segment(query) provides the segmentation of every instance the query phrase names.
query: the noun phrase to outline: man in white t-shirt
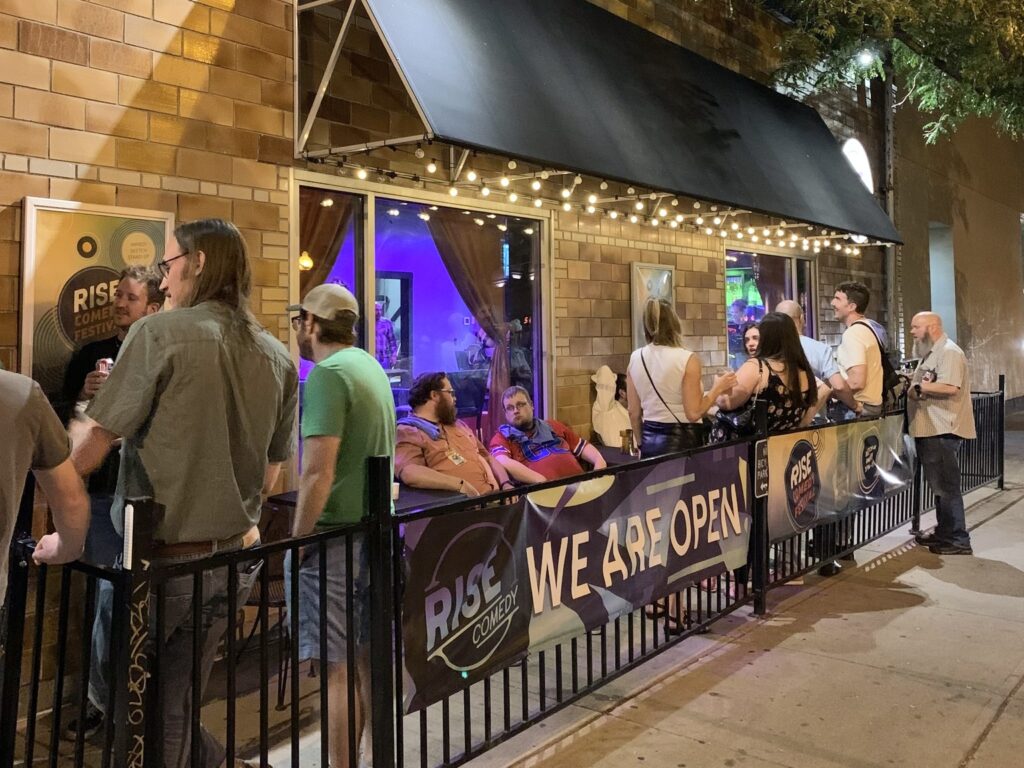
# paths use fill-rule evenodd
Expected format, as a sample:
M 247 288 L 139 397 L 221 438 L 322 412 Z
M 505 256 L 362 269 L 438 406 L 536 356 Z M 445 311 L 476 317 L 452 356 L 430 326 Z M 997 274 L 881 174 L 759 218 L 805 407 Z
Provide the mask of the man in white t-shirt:
M 837 285 L 831 304 L 836 318 L 846 326 L 836 357 L 842 375 L 853 394 L 857 407 L 851 412 L 858 417 L 880 415 L 882 408 L 883 374 L 880 341 L 864 316 L 870 297 L 869 289 L 861 282 L 849 281 Z

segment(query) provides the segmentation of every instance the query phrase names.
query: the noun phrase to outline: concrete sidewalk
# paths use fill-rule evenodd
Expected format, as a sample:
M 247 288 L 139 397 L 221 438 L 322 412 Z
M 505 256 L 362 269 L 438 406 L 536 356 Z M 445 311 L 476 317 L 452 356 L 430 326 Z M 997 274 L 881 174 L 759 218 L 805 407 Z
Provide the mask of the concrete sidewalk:
M 1024 432 L 1007 433 L 1007 490 L 982 489 L 967 497 L 975 557 L 939 557 L 916 545 L 905 528 L 857 552 L 857 564 L 831 579 L 814 578 L 771 592 L 768 616 L 761 620 L 744 613 L 719 622 L 712 634 L 685 642 L 473 762 L 472 766 L 642 766 L 673 768 L 764 766 L 857 768 L 903 766 L 998 768 L 1024 766 Z M 923 521 L 927 528 L 935 522 L 931 514 Z

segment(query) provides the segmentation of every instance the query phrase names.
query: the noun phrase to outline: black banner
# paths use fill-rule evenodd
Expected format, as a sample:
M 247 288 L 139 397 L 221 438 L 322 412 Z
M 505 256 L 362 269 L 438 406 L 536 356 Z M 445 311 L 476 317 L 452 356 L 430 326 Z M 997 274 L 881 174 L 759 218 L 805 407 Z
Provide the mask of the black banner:
M 595 628 L 699 580 L 746 564 L 750 521 L 746 444 L 707 450 L 699 454 L 527 494 L 511 506 L 438 515 L 406 524 L 404 534 L 406 583 L 402 610 L 405 668 L 406 712 L 420 709 L 507 665 L 529 652 Z

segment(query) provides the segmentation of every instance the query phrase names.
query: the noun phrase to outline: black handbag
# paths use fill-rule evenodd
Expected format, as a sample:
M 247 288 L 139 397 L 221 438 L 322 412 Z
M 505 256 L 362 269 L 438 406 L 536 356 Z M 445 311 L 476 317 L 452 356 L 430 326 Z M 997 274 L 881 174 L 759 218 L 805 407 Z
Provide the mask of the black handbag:
M 756 415 L 757 403 L 759 392 L 755 392 L 741 407 L 731 410 L 719 409 L 716 415 L 716 421 L 728 434 L 734 437 L 745 437 L 755 434 L 757 430 Z M 762 362 L 758 358 L 759 374 L 759 382 L 762 369 Z

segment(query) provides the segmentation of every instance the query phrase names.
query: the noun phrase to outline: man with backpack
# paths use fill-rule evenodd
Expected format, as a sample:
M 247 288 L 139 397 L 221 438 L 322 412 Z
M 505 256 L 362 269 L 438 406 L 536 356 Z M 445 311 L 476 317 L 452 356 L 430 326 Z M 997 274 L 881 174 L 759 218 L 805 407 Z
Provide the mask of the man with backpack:
M 837 360 L 842 375 L 853 394 L 857 406 L 850 411 L 850 417 L 870 417 L 880 415 L 882 411 L 885 377 L 883 368 L 885 337 L 885 330 L 865 318 L 864 314 L 870 299 L 869 289 L 861 282 L 847 281 L 837 285 L 831 304 L 836 318 L 846 326 L 837 354 Z

